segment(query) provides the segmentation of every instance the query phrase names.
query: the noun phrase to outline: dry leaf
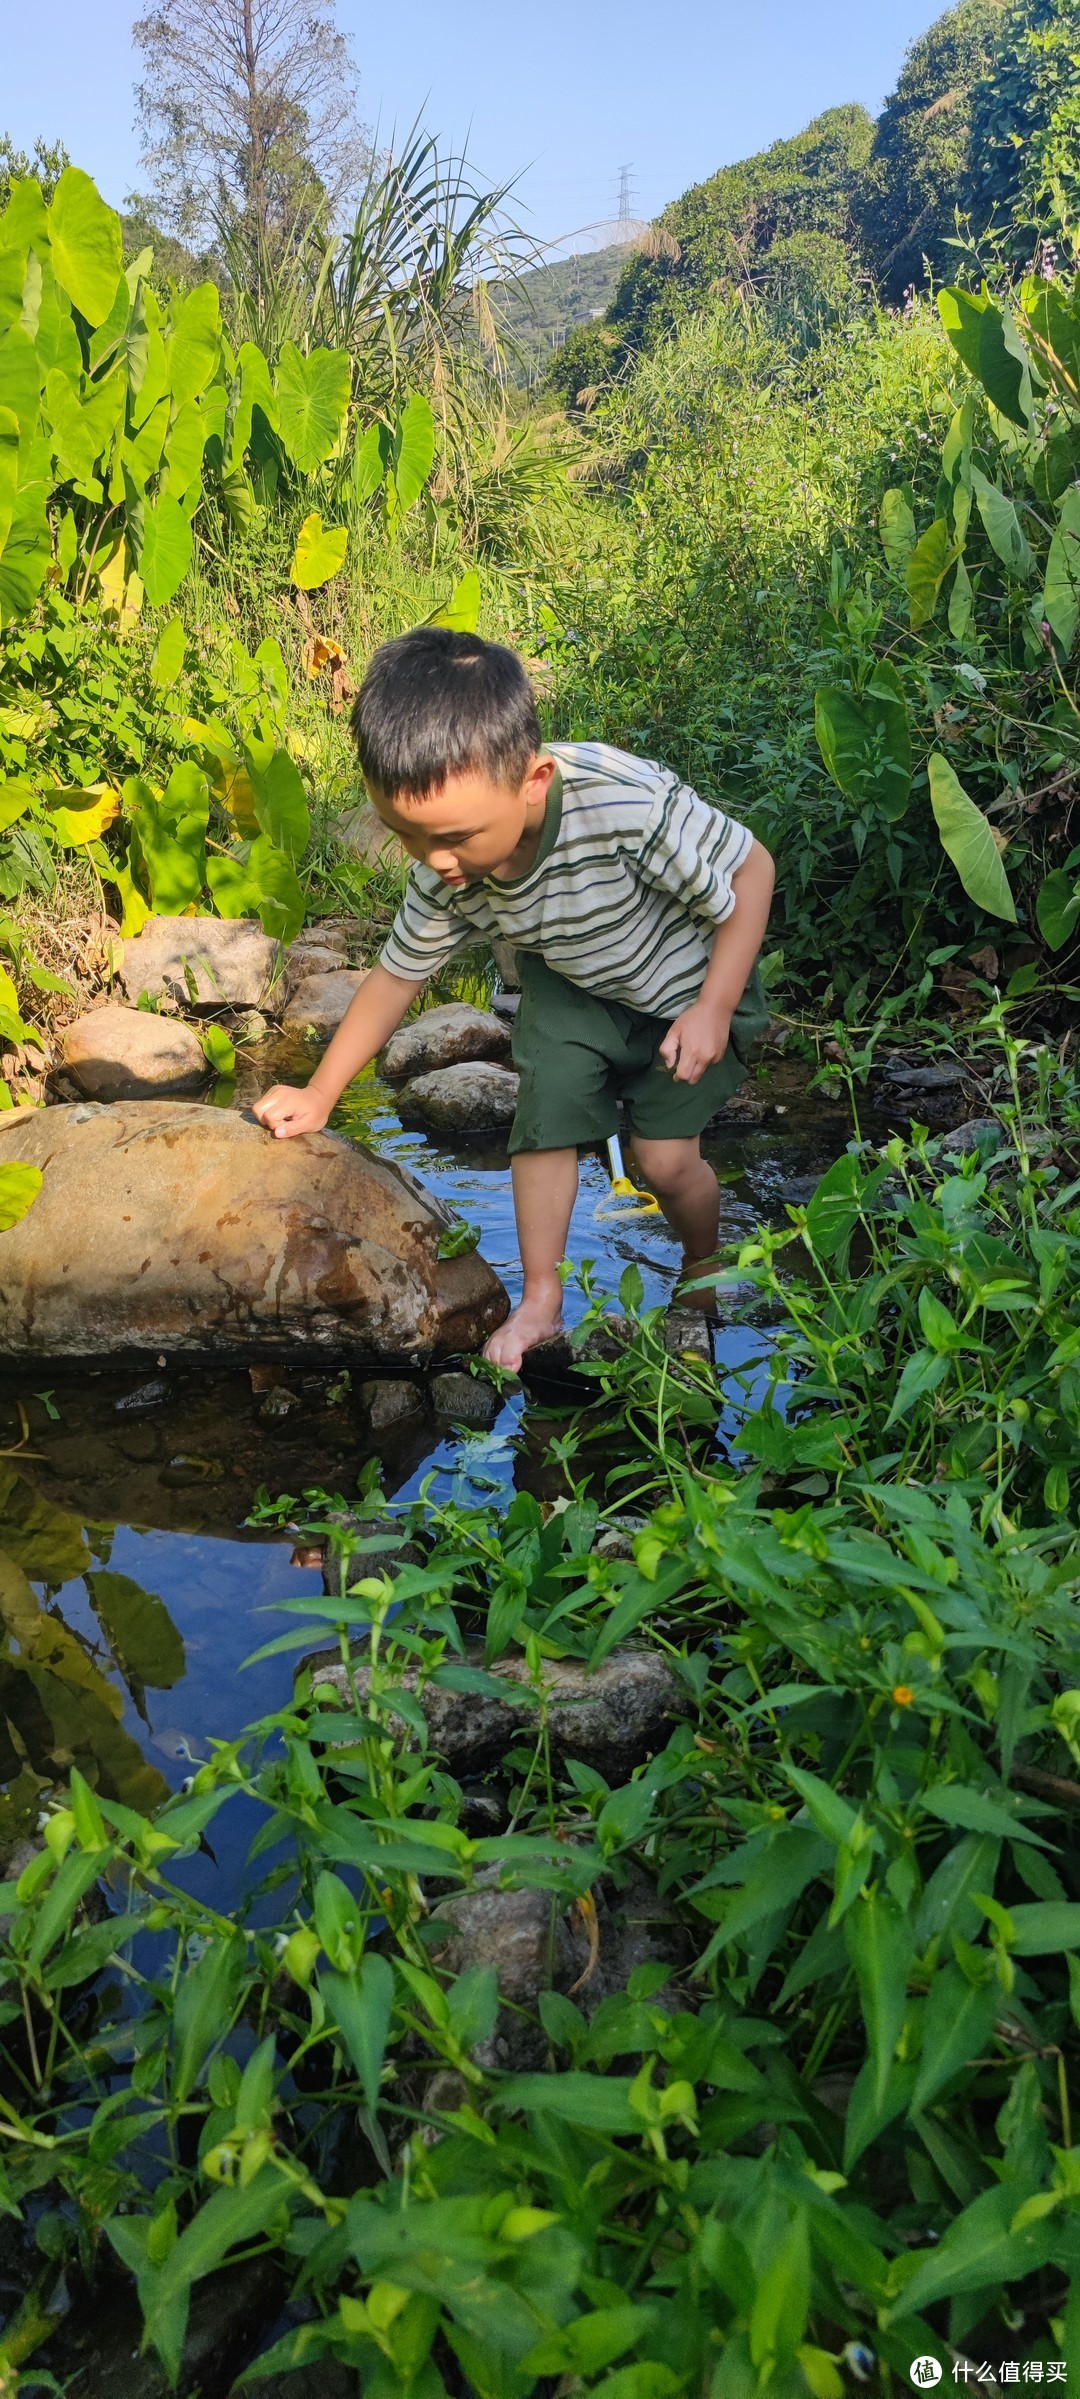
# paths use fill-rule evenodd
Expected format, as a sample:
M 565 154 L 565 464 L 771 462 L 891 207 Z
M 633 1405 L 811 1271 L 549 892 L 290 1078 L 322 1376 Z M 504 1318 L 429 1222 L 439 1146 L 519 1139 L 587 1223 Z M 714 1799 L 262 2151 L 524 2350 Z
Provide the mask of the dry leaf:
M 586 1892 L 578 1898 L 571 1912 L 571 1921 L 577 1920 L 587 1936 L 589 1951 L 588 1962 L 582 1973 L 570 1988 L 568 1996 L 572 1997 L 590 1980 L 598 1965 L 600 1940 L 596 1907 L 591 1893 Z

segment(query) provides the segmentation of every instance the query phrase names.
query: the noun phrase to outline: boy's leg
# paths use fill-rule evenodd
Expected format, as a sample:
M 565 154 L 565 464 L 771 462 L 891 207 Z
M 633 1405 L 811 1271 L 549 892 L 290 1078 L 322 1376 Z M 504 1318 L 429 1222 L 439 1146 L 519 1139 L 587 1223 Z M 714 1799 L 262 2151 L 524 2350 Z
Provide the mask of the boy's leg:
M 523 1300 L 486 1344 L 484 1355 L 497 1364 L 516 1372 L 526 1350 L 557 1333 L 561 1327 L 563 1287 L 557 1270 L 564 1255 L 578 1183 L 577 1148 L 520 1151 L 511 1158 L 514 1202 L 524 1276 Z
M 721 1196 L 715 1173 L 701 1156 L 699 1136 L 665 1139 L 633 1134 L 633 1153 L 643 1181 L 659 1201 L 666 1219 L 684 1248 L 684 1271 L 709 1260 L 717 1247 Z

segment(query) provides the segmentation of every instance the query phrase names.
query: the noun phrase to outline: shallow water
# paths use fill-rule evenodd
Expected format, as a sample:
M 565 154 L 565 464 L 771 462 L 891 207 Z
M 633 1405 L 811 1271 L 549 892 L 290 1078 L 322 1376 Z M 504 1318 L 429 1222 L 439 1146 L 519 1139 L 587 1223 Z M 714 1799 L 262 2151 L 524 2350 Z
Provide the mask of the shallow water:
M 77 1759 L 107 1794 L 147 1806 L 179 1786 L 214 1738 L 227 1738 L 288 1699 L 293 1664 L 287 1656 L 241 1670 L 246 1656 L 282 1628 L 283 1619 L 260 1613 L 278 1599 L 322 1592 L 320 1567 L 293 1565 L 291 1539 L 244 1528 L 259 1487 L 298 1495 L 315 1484 L 350 1497 L 369 1451 L 347 1375 L 294 1375 L 288 1413 L 274 1418 L 248 1373 L 148 1362 L 117 1372 L 0 1375 L 0 1572 L 9 1558 L 28 1576 L 38 1610 L 21 1607 L 14 1662 L 0 1663 L 0 1850 L 33 1829 L 43 1790 Z M 506 1157 L 502 1146 L 449 1148 L 401 1127 L 389 1088 L 370 1075 L 354 1088 L 341 1125 L 405 1166 L 482 1232 L 482 1251 L 516 1298 L 521 1279 Z M 769 1101 L 761 1125 L 728 1128 L 705 1144 L 725 1188 L 725 1232 L 734 1237 L 807 1193 L 847 1138 L 839 1110 Z M 433 1471 L 443 1493 L 510 1493 L 534 1474 L 544 1402 L 519 1390 L 504 1403 L 490 1432 L 462 1433 L 417 1416 L 382 1447 L 386 1492 L 407 1500 Z M 613 1292 L 626 1265 L 640 1268 L 648 1306 L 669 1297 L 679 1260 L 662 1218 L 598 1222 L 594 1211 L 609 1187 L 599 1159 L 585 1158 L 569 1250 L 575 1267 L 592 1260 L 600 1286 Z M 271 1079 L 302 1079 L 314 1061 L 267 1047 L 249 1058 L 231 1104 L 244 1106 Z M 760 1340 L 736 1330 L 717 1335 L 718 1363 L 737 1367 Z M 587 1301 L 572 1284 L 566 1313 L 575 1322 Z M 230 1838 L 238 1853 L 247 1832 L 229 1810 Z M 216 1870 L 196 1860 L 195 1879 Z

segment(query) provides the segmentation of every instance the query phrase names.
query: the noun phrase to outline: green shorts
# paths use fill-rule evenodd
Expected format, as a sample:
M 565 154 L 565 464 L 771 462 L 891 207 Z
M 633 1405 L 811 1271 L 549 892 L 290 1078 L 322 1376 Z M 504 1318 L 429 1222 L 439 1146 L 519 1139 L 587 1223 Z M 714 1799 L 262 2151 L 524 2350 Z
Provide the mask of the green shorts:
M 728 1051 L 696 1084 L 676 1082 L 657 1054 L 671 1022 L 591 992 L 559 975 L 534 953 L 516 953 L 522 996 L 513 1031 L 513 1059 L 520 1076 L 519 1099 L 508 1146 L 511 1153 L 593 1145 L 604 1142 L 620 1130 L 620 1102 L 624 1105 L 631 1130 L 647 1138 L 693 1138 L 744 1080 L 752 1044 L 765 1032 L 769 1011 L 756 965 L 733 1018 Z

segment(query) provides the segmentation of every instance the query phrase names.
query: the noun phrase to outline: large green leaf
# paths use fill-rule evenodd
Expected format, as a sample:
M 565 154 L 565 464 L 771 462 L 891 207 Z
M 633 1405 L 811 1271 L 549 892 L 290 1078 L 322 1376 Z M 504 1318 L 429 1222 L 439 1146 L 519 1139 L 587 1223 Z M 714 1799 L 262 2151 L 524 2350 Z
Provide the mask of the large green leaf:
M 351 360 L 346 352 L 319 348 L 305 357 L 291 341 L 283 343 L 275 382 L 279 435 L 294 465 L 303 472 L 313 472 L 336 449 L 345 420 L 351 388 Z
M 354 456 L 353 479 L 356 498 L 360 504 L 372 498 L 383 482 L 390 459 L 391 445 L 389 432 L 384 424 L 376 421 L 357 443 Z
M 1016 910 L 1002 861 L 986 816 L 966 795 L 949 761 L 938 751 L 929 758 L 931 801 L 942 845 L 956 868 L 967 895 L 987 913 L 1015 924 Z
M 445 608 L 434 615 L 430 621 L 456 631 L 473 632 L 477 630 L 482 597 L 481 579 L 477 569 L 470 569 L 458 582 Z
M 879 516 L 879 530 L 883 548 L 890 566 L 901 577 L 905 577 L 908 561 L 916 541 L 915 519 L 907 497 L 902 489 L 890 488 L 883 496 Z
M 1050 949 L 1055 952 L 1062 948 L 1069 939 L 1080 917 L 1080 885 L 1061 868 L 1052 871 L 1043 881 L 1036 900 L 1036 914 L 1040 933 Z
M 142 778 L 130 777 L 124 787 L 125 808 L 132 822 L 132 846 L 137 845 L 156 914 L 177 915 L 199 901 L 206 877 L 205 843 L 208 802 L 206 780 L 188 761 L 175 770 L 165 793 L 159 799 Z
M 1066 656 L 1071 652 L 1080 622 L 1080 487 L 1072 483 L 1066 492 L 1059 513 L 1048 556 L 1045 580 L 1039 612 L 1051 629 Z
M 404 514 L 414 505 L 429 478 L 434 461 L 435 443 L 435 422 L 430 403 L 424 394 L 414 393 L 408 399 L 402 412 L 393 447 L 392 468 L 398 509 Z
M 911 783 L 911 741 L 906 700 L 899 675 L 890 662 L 877 662 L 867 688 L 859 695 L 830 686 L 816 692 L 815 719 L 818 741 L 826 767 L 843 793 L 859 808 L 876 807 L 889 822 L 896 822 L 906 810 Z
M 119 216 L 105 204 L 89 175 L 70 165 L 62 173 L 47 215 L 52 268 L 57 280 L 91 327 L 98 327 L 107 319 L 116 299 L 122 264 L 122 236 Z
M 291 570 L 293 582 L 304 591 L 319 588 L 339 572 L 344 562 L 348 543 L 348 527 L 324 527 L 320 513 L 312 513 L 304 519 L 299 531 Z
M 1080 1951 L 1080 1903 L 1048 1900 L 1048 1902 L 1018 1904 L 1010 1909 L 1015 1937 L 1012 1944 L 1016 1955 L 1026 1957 Z
M 187 294 L 174 318 L 172 334 L 167 346 L 169 384 L 174 412 L 178 411 L 204 391 L 216 372 L 220 356 L 221 338 L 220 298 L 216 284 L 205 282 Z
M 267 835 L 260 835 L 251 845 L 248 868 L 251 886 L 257 894 L 256 907 L 265 933 L 287 944 L 294 939 L 304 923 L 306 911 L 305 895 L 287 855 Z
M 172 600 L 190 567 L 193 554 L 193 537 L 190 523 L 174 495 L 165 492 L 154 504 L 145 506 L 137 564 L 148 599 L 153 606 L 163 606 Z
M 1030 580 L 1035 571 L 1035 559 L 1022 528 L 1013 501 L 973 465 L 971 472 L 976 501 L 987 539 L 1011 576 L 1023 581 Z
M 254 739 L 245 746 L 244 752 L 252 787 L 255 814 L 263 834 L 293 862 L 303 854 L 310 836 L 310 822 L 306 793 L 300 774 L 287 750 Z
M 261 350 L 253 343 L 243 343 L 238 353 L 235 376 L 231 386 L 226 421 L 226 462 L 230 473 L 240 469 L 251 437 L 254 408 L 258 407 L 272 429 L 277 425 L 277 406 L 267 362 Z
M 1026 430 L 1029 420 L 1029 374 L 1022 344 L 1010 317 L 987 297 L 948 287 L 938 294 L 938 308 L 949 339 L 1000 413 Z
M 933 618 L 944 579 L 960 554 L 946 519 L 940 518 L 929 526 L 911 552 L 906 569 L 910 622 L 913 630 L 919 629 Z

